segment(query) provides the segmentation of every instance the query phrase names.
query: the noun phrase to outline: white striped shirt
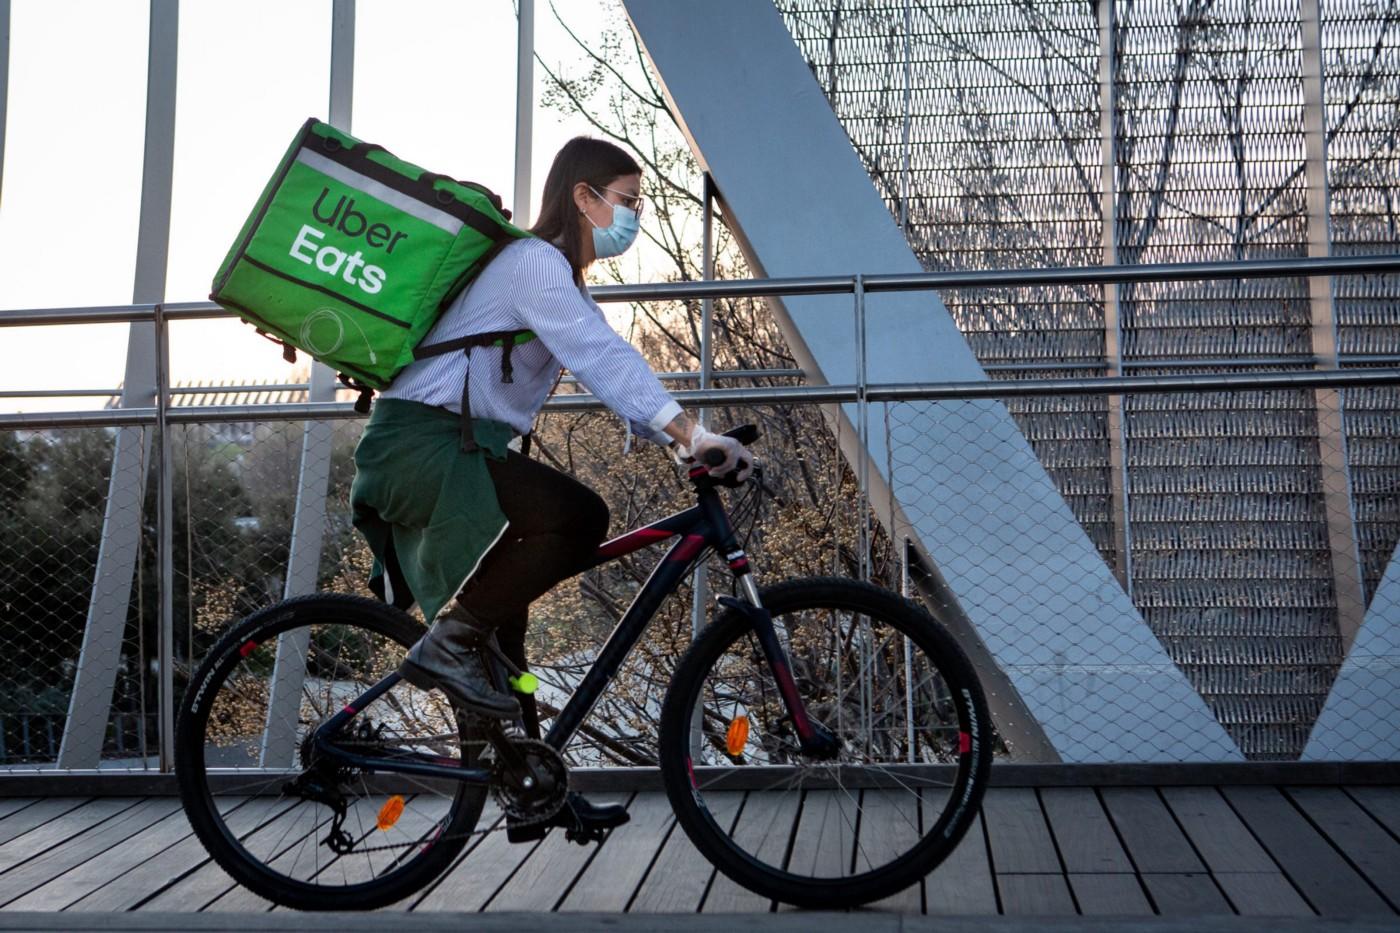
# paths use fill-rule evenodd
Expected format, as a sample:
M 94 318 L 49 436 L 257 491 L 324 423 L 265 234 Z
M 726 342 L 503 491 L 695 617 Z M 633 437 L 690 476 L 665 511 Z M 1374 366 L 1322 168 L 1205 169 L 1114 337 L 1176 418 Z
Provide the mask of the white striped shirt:
M 423 340 L 424 346 L 482 332 L 530 329 L 539 338 L 517 346 L 512 351 L 513 383 L 501 383 L 500 347 L 473 348 L 470 372 L 466 353 L 457 351 L 416 361 L 404 369 L 381 395 L 442 407 L 460 414 L 463 378 L 470 378 L 470 403 L 473 417 L 506 422 L 522 434 L 528 433 L 562 366 L 627 423 L 632 432 L 664 444 L 669 438 L 660 430 L 682 412 L 679 404 L 665 391 L 640 353 L 614 330 L 585 288 L 575 284 L 565 254 L 548 242 L 531 238 L 509 244 L 453 303 Z

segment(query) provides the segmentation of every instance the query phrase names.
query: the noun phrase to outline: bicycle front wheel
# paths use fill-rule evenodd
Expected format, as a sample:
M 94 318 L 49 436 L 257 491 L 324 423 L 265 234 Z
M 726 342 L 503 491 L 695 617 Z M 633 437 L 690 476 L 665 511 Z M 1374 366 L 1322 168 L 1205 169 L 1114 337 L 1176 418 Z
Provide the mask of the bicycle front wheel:
M 851 580 L 824 578 L 786 582 L 761 593 L 790 661 L 792 678 L 808 716 L 836 737 L 836 749 L 819 758 L 804 754 L 773 674 L 747 616 L 728 610 L 703 632 L 680 663 L 664 703 L 660 744 L 662 778 L 679 822 L 698 849 L 733 881 L 768 898 L 815 909 L 848 907 L 890 896 L 917 882 L 953 850 L 977 814 L 991 759 L 991 731 L 984 698 L 968 660 L 950 636 L 922 609 L 888 591 Z
M 286 601 L 250 616 L 227 633 L 211 651 L 188 687 L 176 729 L 176 770 L 185 810 L 194 830 L 212 856 L 233 878 L 269 901 L 303 910 L 368 909 L 389 904 L 419 889 L 447 868 L 477 824 L 487 787 L 386 772 L 370 773 L 329 760 L 317 752 L 310 738 L 318 726 L 392 671 L 424 630 L 407 615 L 382 603 L 341 594 L 317 594 Z M 361 711 L 338 743 L 370 757 L 407 753 L 432 756 L 440 764 L 471 766 L 480 747 L 469 740 L 464 722 L 441 693 L 423 692 L 402 681 Z

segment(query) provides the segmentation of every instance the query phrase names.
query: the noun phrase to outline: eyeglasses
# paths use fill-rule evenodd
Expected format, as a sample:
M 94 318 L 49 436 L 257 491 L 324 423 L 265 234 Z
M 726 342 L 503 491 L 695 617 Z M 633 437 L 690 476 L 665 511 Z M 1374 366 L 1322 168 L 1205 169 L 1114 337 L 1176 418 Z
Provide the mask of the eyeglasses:
M 635 212 L 640 217 L 643 213 L 647 203 L 645 197 L 638 195 L 633 195 L 606 186 L 600 190 L 590 185 L 589 186 L 600 199 L 607 200 L 601 192 L 607 191 L 619 196 L 618 204 Z

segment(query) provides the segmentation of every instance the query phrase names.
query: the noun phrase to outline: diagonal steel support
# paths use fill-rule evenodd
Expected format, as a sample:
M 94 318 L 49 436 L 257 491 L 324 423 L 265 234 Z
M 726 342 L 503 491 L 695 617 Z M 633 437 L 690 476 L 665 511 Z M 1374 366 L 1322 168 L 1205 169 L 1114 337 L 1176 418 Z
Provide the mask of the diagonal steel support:
M 139 555 L 145 481 L 152 439 L 142 427 L 118 428 L 105 509 L 102 536 L 82 645 L 57 764 L 65 769 L 96 768 L 100 763 L 132 592 L 132 582 Z M 178 20 L 178 0 L 152 0 L 150 7 L 145 151 L 133 304 L 153 304 L 164 300 L 168 248 L 174 137 Z M 125 408 L 147 408 L 156 406 L 156 343 L 153 323 L 137 323 L 130 325 L 121 406 Z
M 1003 404 L 994 400 L 910 403 L 904 422 L 859 444 L 854 405 L 834 409 L 844 453 L 853 465 L 867 457 L 872 502 L 894 501 L 895 509 L 879 517 L 897 537 L 896 510 L 914 519 L 910 533 L 933 563 L 978 638 L 964 644 L 1002 670 L 1057 754 L 1067 761 L 1233 760 L 1240 751 L 1156 640 L 1058 492 Z M 758 276 L 922 271 L 772 4 L 738 0 L 683 5 L 662 0 L 624 0 L 627 13 L 658 74 L 673 114 L 705 171 L 711 173 L 730 211 L 726 213 Z M 878 381 L 986 380 L 983 371 L 941 302 L 925 294 L 872 295 L 867 367 Z M 812 382 L 854 383 L 857 373 L 851 345 L 851 304 L 848 298 L 811 296 L 772 304 L 789 345 Z M 921 454 L 917 478 L 897 485 L 883 469 L 888 444 Z

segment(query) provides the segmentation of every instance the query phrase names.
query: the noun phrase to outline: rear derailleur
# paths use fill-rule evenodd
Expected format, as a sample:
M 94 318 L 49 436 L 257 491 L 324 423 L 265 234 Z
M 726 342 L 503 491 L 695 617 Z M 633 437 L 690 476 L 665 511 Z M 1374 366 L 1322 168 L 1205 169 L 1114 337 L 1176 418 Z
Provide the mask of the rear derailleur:
M 321 767 L 314 767 L 303 772 L 284 784 L 282 790 L 286 795 L 322 804 L 331 809 L 333 816 L 328 834 L 323 841 L 332 851 L 339 855 L 347 854 L 354 849 L 355 840 L 344 828 L 348 807 L 347 801 L 340 789 L 340 775 L 334 771 Z

